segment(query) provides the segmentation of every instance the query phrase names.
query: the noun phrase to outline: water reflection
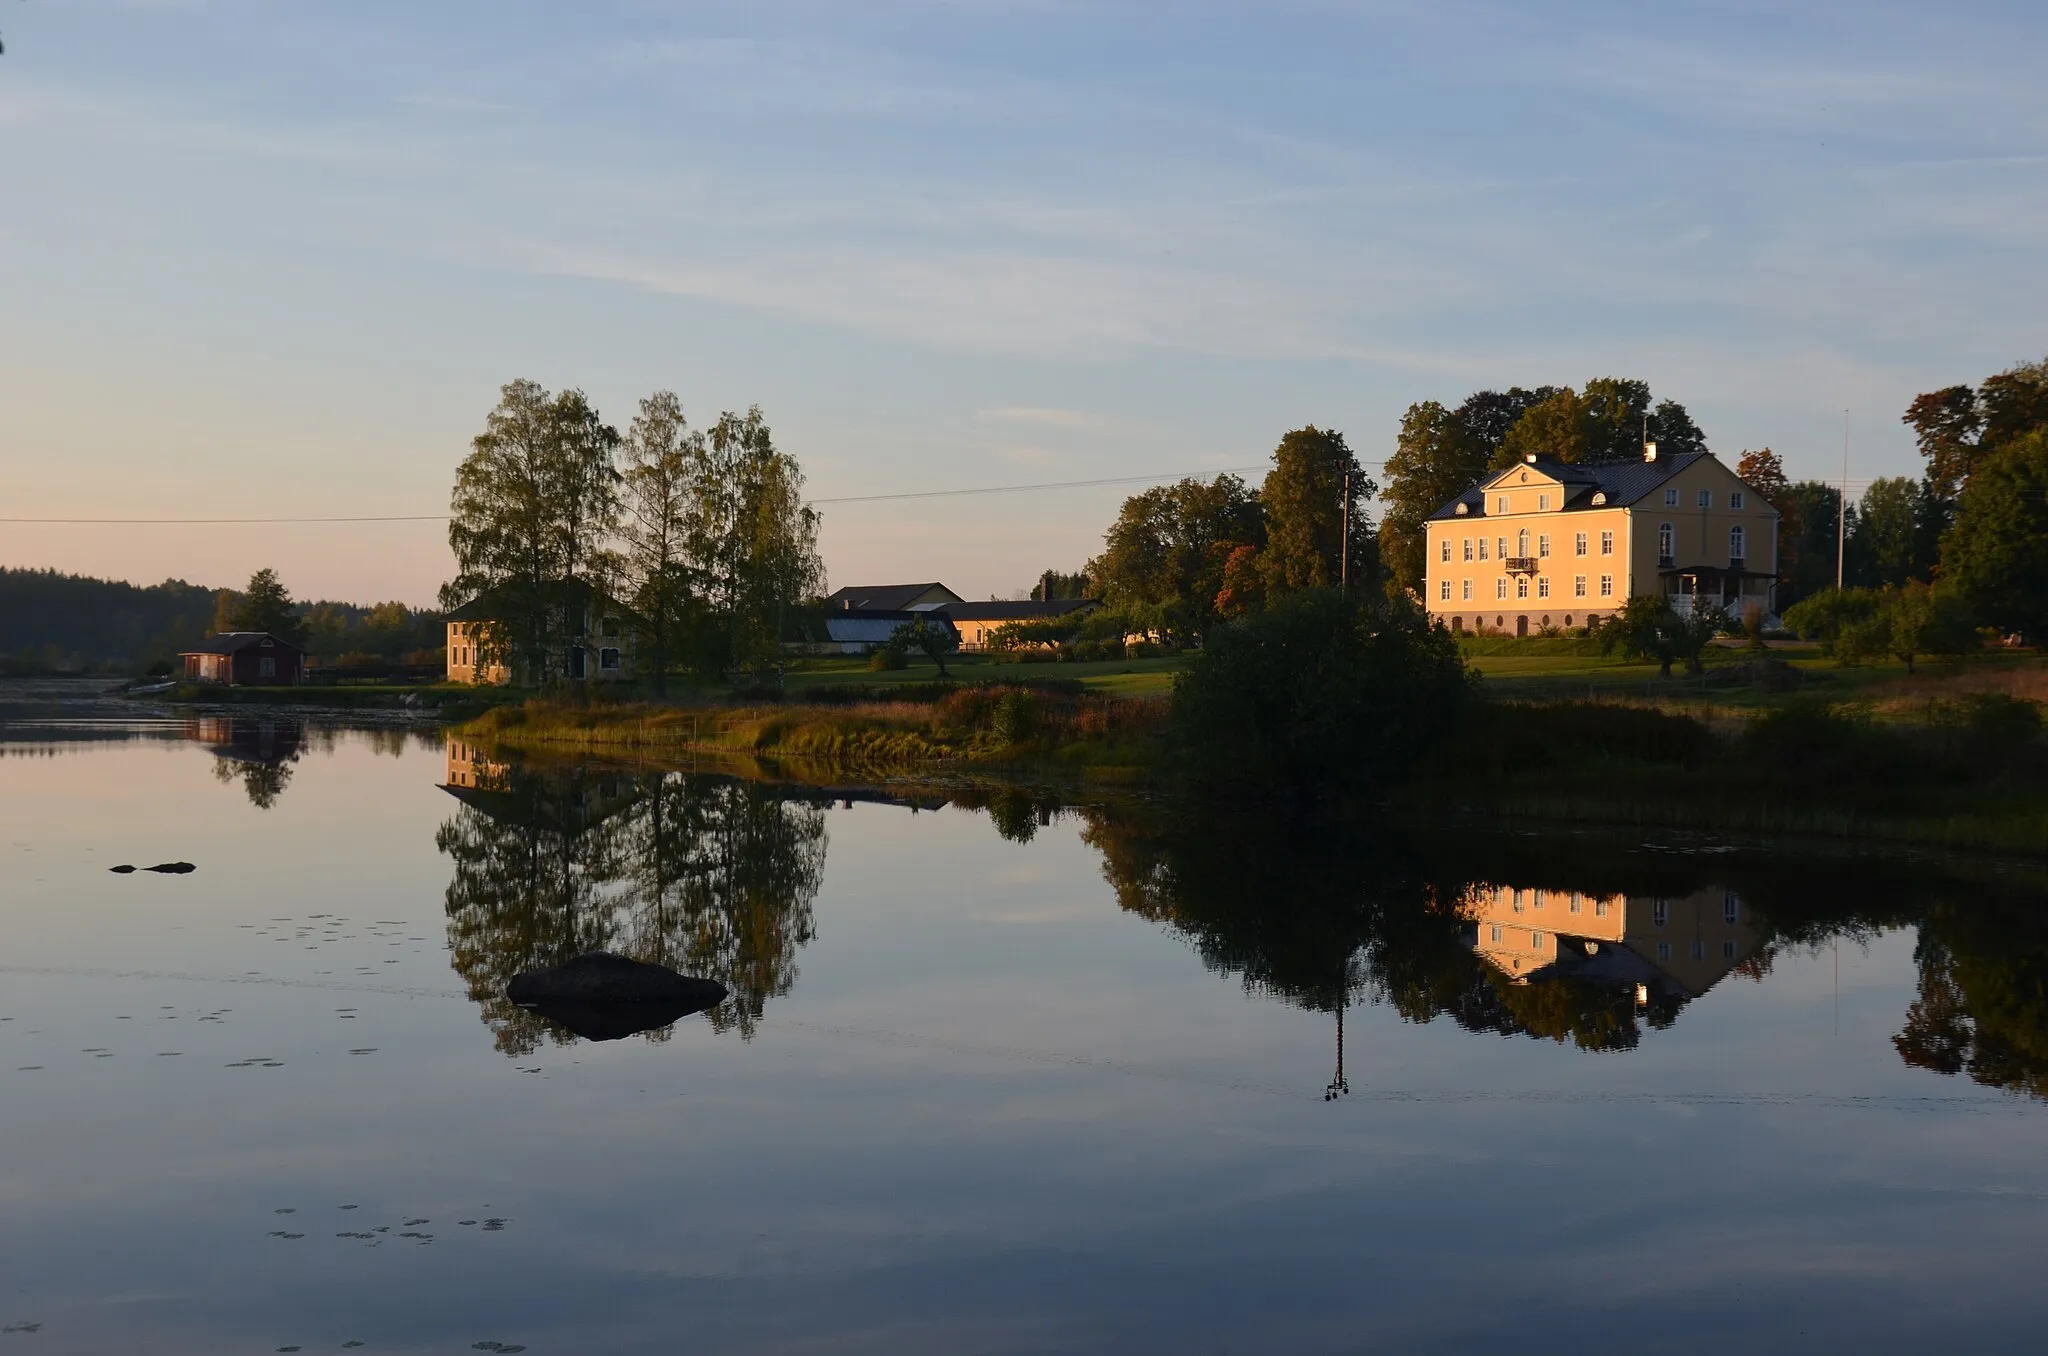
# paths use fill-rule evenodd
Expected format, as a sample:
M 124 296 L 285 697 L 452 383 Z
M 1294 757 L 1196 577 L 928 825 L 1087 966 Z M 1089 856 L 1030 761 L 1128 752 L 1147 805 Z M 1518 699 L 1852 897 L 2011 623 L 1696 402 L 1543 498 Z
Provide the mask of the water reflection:
M 250 803 L 260 809 L 270 809 L 288 786 L 300 755 L 304 728 L 299 722 L 261 717 L 207 715 L 186 721 L 185 737 L 203 745 L 214 755 L 213 776 L 223 784 L 240 781 Z
M 812 905 L 822 880 L 826 848 L 825 809 L 735 779 L 680 773 L 630 773 L 576 769 L 535 771 L 493 761 L 473 746 L 451 740 L 444 789 L 462 804 L 438 831 L 436 845 L 454 866 L 445 901 L 452 960 L 502 1050 L 518 1055 L 575 1034 L 511 1003 L 503 994 L 512 976 L 601 949 L 724 983 L 730 996 L 706 1014 L 716 1029 L 751 1036 L 769 998 L 787 994 L 797 978 L 796 954 L 814 935 Z

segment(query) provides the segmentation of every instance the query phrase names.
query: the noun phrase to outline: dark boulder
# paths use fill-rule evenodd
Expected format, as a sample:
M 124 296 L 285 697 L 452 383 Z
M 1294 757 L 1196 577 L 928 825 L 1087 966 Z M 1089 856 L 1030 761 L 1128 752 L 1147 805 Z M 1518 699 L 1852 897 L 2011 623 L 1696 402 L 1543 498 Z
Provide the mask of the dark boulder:
M 665 1026 L 684 1016 L 713 1007 L 728 995 L 725 986 L 712 980 L 683 976 L 668 968 L 595 951 L 575 958 L 560 966 L 520 974 L 507 987 L 508 999 L 590 1040 L 609 1040 Z
M 121 874 L 129 874 L 134 872 L 138 869 L 132 864 L 121 864 L 109 868 L 109 872 Z
M 181 861 L 177 862 L 162 863 L 145 868 L 147 871 L 166 874 L 187 874 L 197 870 L 193 864 Z

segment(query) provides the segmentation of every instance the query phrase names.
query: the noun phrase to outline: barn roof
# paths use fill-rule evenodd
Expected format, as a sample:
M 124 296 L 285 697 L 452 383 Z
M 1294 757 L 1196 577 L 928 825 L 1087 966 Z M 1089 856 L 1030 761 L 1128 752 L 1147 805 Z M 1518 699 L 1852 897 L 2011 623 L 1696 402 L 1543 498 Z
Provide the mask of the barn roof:
M 230 655 L 267 643 L 274 648 L 283 648 L 302 654 L 304 649 L 267 631 L 219 632 L 193 649 L 180 652 L 181 656 L 187 654 L 209 654 Z

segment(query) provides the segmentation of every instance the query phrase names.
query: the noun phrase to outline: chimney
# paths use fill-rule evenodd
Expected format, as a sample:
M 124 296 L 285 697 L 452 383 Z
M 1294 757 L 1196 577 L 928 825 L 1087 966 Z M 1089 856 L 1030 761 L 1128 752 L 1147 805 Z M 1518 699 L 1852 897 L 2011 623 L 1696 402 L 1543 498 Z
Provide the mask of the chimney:
M 1525 454 L 1525 462 L 1532 465 L 1537 462 L 1538 458 L 1537 454 L 1532 452 Z
M 1657 461 L 1658 450 L 1657 443 L 1653 441 L 1644 441 L 1644 461 L 1653 462 Z

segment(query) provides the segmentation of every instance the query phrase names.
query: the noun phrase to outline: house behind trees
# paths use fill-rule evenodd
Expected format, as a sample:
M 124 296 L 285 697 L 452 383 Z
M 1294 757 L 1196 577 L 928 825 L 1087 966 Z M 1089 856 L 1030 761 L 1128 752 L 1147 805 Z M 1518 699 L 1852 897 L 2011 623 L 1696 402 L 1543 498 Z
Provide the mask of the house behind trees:
M 271 685 L 296 685 L 305 682 L 305 653 L 301 648 L 266 631 L 238 631 L 217 633 L 195 649 L 180 653 L 186 680 L 230 686 Z
M 561 586 L 561 600 L 546 609 L 542 640 L 537 645 L 524 637 L 533 629 L 520 623 L 521 612 L 504 594 L 481 594 L 446 615 L 446 680 L 466 684 L 540 686 L 555 682 L 621 682 L 634 677 L 637 655 L 639 618 L 625 606 L 594 587 L 579 581 Z
M 1431 515 L 1427 527 L 1424 603 L 1432 616 L 1458 631 L 1496 631 L 1523 635 L 1547 626 L 1593 625 L 1641 594 L 1663 594 L 1683 616 L 1704 600 L 1737 613 L 1774 613 L 1779 511 L 1708 451 L 1659 458 L 1653 442 L 1640 461 L 1605 464 L 1567 464 L 1534 458 L 1488 475 Z

